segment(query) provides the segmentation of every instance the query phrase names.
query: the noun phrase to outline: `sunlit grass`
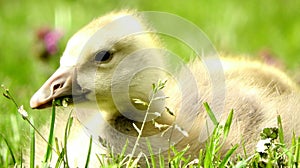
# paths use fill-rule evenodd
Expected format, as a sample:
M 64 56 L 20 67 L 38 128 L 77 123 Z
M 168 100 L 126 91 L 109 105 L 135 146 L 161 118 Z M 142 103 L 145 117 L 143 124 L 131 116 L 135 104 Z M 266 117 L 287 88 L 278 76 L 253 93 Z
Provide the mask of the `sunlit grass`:
M 208 104 L 204 102 L 204 106 L 215 127 L 211 135 L 206 142 L 205 148 L 200 149 L 198 158 L 193 158 L 187 154 L 189 148 L 189 144 L 183 149 L 178 151 L 174 146 L 170 145 L 169 154 L 168 158 L 164 158 L 164 156 L 159 153 L 157 158 L 152 151 L 152 144 L 148 142 L 149 157 L 145 154 L 141 152 L 135 158 L 135 150 L 139 142 L 139 138 L 142 134 L 143 130 L 143 126 L 137 129 L 138 135 L 131 154 L 126 155 L 127 143 L 125 145 L 121 153 L 115 153 L 108 147 L 109 155 L 98 155 L 100 167 L 125 167 L 132 168 L 139 167 L 140 159 L 143 158 L 146 162 L 141 166 L 152 167 L 166 167 L 166 164 L 173 168 L 178 168 L 191 166 L 196 167 L 234 167 L 238 168 L 247 167 L 297 167 L 300 162 L 300 137 L 293 136 L 291 140 L 291 145 L 289 148 L 283 141 L 284 133 L 282 128 L 281 117 L 277 117 L 278 127 L 268 128 L 264 128 L 260 135 L 261 139 L 257 144 L 255 152 L 249 156 L 247 153 L 241 154 L 234 152 L 242 144 L 232 144 L 232 146 L 224 155 L 220 152 L 226 140 L 230 130 L 234 113 L 233 109 L 229 114 L 226 121 L 223 126 L 217 120 Z M 55 136 L 54 127 L 57 103 L 53 100 L 52 111 L 52 118 L 49 130 L 49 136 L 47 141 L 34 125 L 34 122 L 22 105 L 18 107 L 18 104 L 8 89 L 4 89 L 3 96 L 13 102 L 22 118 L 30 125 L 30 158 L 29 162 L 30 168 L 34 168 L 36 165 L 44 167 L 49 167 L 51 162 L 56 167 L 69 167 L 68 152 L 67 146 L 69 135 L 72 129 L 73 118 L 70 113 L 68 121 L 65 127 L 65 132 L 63 144 L 60 149 L 56 141 L 56 149 L 53 148 L 53 141 Z M 1 138 L 5 143 L 9 153 L 2 162 L 5 167 L 16 166 L 23 166 L 23 161 L 22 154 L 17 157 L 16 153 L 12 146 L 2 134 Z M 35 154 L 36 139 L 35 134 L 36 132 L 48 143 L 43 163 L 35 163 Z M 155 93 L 164 88 L 165 82 L 159 82 L 153 85 L 153 96 L 148 105 L 148 109 L 151 105 L 151 101 L 155 101 Z M 88 152 L 86 158 L 85 167 L 89 167 L 92 145 L 92 137 L 90 137 Z M 52 153 L 59 156 L 57 160 L 53 162 L 51 158 Z M 147 118 L 147 109 L 145 118 Z M 143 124 L 147 121 L 144 119 Z

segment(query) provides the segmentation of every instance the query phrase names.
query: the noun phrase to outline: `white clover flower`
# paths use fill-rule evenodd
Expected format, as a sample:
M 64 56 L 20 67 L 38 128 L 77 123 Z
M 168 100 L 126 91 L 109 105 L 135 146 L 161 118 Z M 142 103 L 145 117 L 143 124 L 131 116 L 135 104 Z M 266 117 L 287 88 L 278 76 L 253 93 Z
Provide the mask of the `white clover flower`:
M 265 151 L 269 148 L 266 146 L 271 144 L 271 138 L 266 138 L 268 139 L 261 140 L 257 143 L 256 147 L 256 151 L 261 153 L 265 153 Z

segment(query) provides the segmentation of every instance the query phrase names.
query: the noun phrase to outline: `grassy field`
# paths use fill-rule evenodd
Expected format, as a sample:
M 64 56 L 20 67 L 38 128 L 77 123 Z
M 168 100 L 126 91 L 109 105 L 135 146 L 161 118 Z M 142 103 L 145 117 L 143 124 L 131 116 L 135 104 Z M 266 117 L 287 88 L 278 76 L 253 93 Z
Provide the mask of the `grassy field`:
M 214 0 L 208 1 L 191 0 L 189 1 L 174 1 L 170 0 L 160 1 L 122 1 L 112 0 L 94 1 L 90 0 L 78 1 L 74 0 L 62 1 L 55 0 L 51 1 L 19 0 L 11 1 L 0 1 L 0 83 L 8 87 L 15 96 L 18 103 L 28 109 L 29 115 L 33 116 L 36 124 L 39 125 L 46 121 L 51 114 L 49 109 L 39 111 L 33 110 L 29 110 L 29 100 L 32 95 L 50 75 L 55 70 L 58 65 L 59 56 L 63 49 L 69 37 L 92 19 L 111 11 L 126 8 L 150 11 L 163 11 L 177 14 L 193 22 L 197 25 L 204 31 L 215 46 L 218 51 L 233 54 L 244 54 L 259 57 L 263 51 L 269 53 L 285 65 L 292 72 L 300 68 L 300 1 L 294 0 L 281 1 L 261 0 L 246 1 L 242 2 L 237 0 L 233 0 L 228 2 L 223 2 Z M 8 141 L 15 151 L 19 151 L 29 139 L 29 125 L 23 121 L 22 117 L 18 115 L 14 105 L 3 97 L 0 97 L 0 132 Z M 42 61 L 38 58 L 40 45 L 36 39 L 38 30 L 44 27 L 61 29 L 64 35 L 59 44 L 61 50 L 47 61 Z M 8 153 L 4 141 L 0 138 L 0 167 L 4 164 Z

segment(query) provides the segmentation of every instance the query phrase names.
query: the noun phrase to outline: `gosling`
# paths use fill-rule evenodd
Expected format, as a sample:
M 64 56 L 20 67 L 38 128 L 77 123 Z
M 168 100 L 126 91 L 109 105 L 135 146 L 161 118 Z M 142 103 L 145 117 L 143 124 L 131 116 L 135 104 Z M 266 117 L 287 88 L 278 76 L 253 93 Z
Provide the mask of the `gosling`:
M 219 118 L 220 123 L 224 122 L 230 110 L 234 110 L 233 124 L 226 143 L 220 152 L 225 153 L 234 143 L 244 143 L 247 151 L 251 153 L 259 137 L 259 133 L 263 128 L 277 126 L 276 118 L 280 114 L 286 138 L 290 139 L 294 130 L 296 135 L 300 135 L 300 99 L 298 86 L 283 72 L 273 67 L 254 61 L 226 56 L 221 59 L 224 75 L 224 85 L 217 85 L 213 86 L 210 73 L 202 61 L 193 60 L 174 71 L 175 75 L 170 75 L 162 69 L 170 64 L 166 58 L 159 39 L 154 33 L 147 33 L 149 29 L 142 17 L 132 11 L 114 12 L 94 20 L 71 37 L 61 58 L 59 68 L 32 97 L 30 101 L 30 107 L 37 109 L 49 107 L 53 99 L 72 97 L 74 105 L 68 108 L 73 109 L 73 115 L 78 118 L 73 124 L 68 142 L 68 154 L 70 166 L 84 167 L 89 141 L 89 136 L 93 136 L 94 143 L 92 147 L 91 164 L 97 165 L 98 161 L 95 154 L 107 154 L 108 145 L 117 151 L 121 150 L 127 139 L 129 143 L 126 151 L 132 151 L 133 145 L 140 129 L 147 110 L 148 116 L 141 137 L 149 137 L 152 147 L 166 151 L 170 138 L 178 150 L 190 145 L 189 154 L 197 158 L 199 151 L 204 145 L 207 138 L 212 130 L 206 130 L 207 126 L 210 121 L 202 103 L 207 102 Z M 69 114 L 64 110 L 57 116 L 56 127 L 56 135 L 59 140 L 63 140 L 63 129 Z M 154 95 L 152 85 L 160 80 L 166 80 L 165 87 Z M 148 153 L 147 146 L 140 142 L 139 148 L 136 153 L 142 152 Z M 169 133 L 170 127 L 176 125 L 173 136 Z M 184 86 L 178 85 L 177 79 L 181 79 Z M 158 99 L 150 104 L 151 96 Z M 42 154 L 42 146 L 37 153 Z M 183 70 L 187 68 L 189 73 Z M 163 156 L 167 158 L 167 152 Z M 193 78 L 188 78 L 189 74 Z

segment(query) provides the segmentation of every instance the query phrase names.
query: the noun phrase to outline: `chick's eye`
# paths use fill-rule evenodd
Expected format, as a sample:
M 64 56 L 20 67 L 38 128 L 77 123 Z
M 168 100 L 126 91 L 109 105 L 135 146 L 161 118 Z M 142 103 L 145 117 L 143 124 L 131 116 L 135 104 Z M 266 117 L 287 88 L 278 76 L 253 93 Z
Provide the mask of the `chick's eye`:
M 94 60 L 97 62 L 101 63 L 105 63 L 110 61 L 112 57 L 112 54 L 108 51 L 101 51 L 97 53 L 96 52 Z

